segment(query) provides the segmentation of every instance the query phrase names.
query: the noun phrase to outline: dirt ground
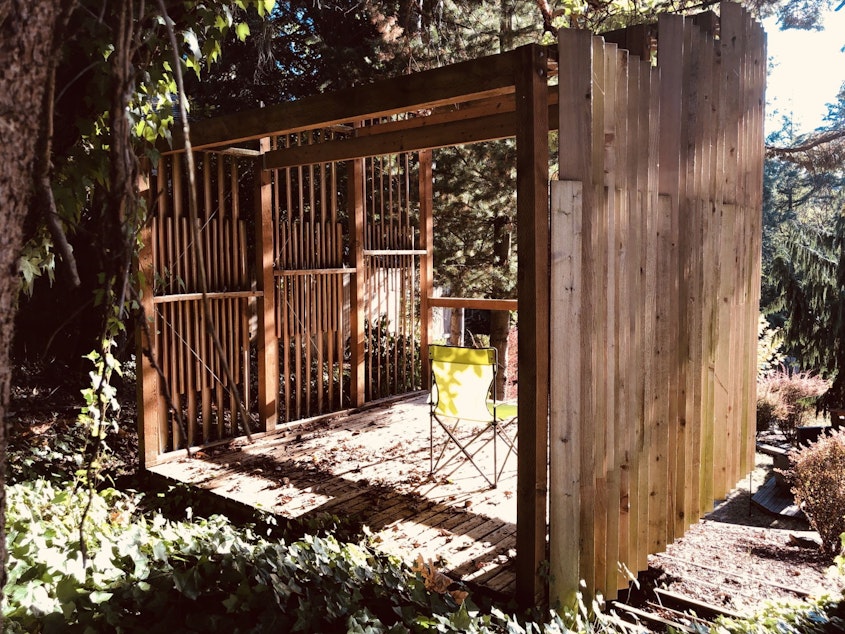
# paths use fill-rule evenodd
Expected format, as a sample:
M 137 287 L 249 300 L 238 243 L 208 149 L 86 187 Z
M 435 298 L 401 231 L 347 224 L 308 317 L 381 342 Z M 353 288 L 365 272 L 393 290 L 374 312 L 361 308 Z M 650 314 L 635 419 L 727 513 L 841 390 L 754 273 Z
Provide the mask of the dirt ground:
M 654 585 L 734 612 L 747 613 L 771 600 L 792 600 L 824 594 L 841 594 L 844 579 L 836 574 L 831 561 L 818 551 L 818 533 L 811 531 L 807 519 L 776 516 L 760 508 L 751 501 L 751 496 L 767 477 L 771 477 L 771 457 L 757 453 L 757 465 L 750 478 L 745 478 L 727 499 L 716 505 L 714 510 L 662 553 L 649 558 L 650 570 L 640 576 L 641 582 Z

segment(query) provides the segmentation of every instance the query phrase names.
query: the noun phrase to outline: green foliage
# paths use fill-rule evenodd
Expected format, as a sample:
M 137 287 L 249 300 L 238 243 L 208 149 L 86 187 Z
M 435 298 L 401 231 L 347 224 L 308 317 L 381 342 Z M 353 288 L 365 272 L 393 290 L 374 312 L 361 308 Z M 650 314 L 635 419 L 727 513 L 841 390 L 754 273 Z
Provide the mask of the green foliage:
M 89 373 L 91 381 L 90 386 L 82 390 L 85 404 L 80 413 L 79 422 L 89 430 L 90 435 L 97 438 L 104 439 L 109 426 L 115 423 L 108 420 L 108 412 L 119 412 L 120 406 L 117 396 L 117 390 L 111 383 L 112 374 L 122 375 L 121 364 L 113 354 L 112 349 L 117 345 L 113 338 L 103 340 L 101 348 L 102 352 L 94 350 L 86 356 L 94 365 L 95 369 Z
M 599 612 L 591 617 L 584 606 L 562 618 L 552 614 L 547 624 L 522 623 L 496 609 L 483 613 L 461 594 L 435 588 L 431 577 L 361 543 L 341 543 L 332 537 L 306 536 L 292 543 L 265 540 L 248 529 L 237 529 L 220 516 L 173 521 L 156 514 L 139 514 L 140 497 L 107 490 L 94 495 L 86 522 L 86 558 L 80 545 L 78 527 L 87 500 L 82 492 L 58 488 L 42 480 L 10 486 L 8 496 L 7 530 L 10 562 L 3 609 L 8 632 L 120 631 L 125 632 L 267 632 L 500 632 L 517 633 L 622 631 Z
M 511 141 L 475 144 L 465 147 L 441 149 L 436 153 L 434 222 L 435 226 L 434 252 L 435 264 L 435 284 L 447 289 L 449 296 L 471 296 L 505 298 L 511 296 L 516 286 L 516 259 L 513 255 L 516 243 L 516 209 L 515 146 Z
M 784 362 L 784 357 L 782 353 L 782 336 L 779 329 L 771 327 L 765 317 L 761 315 L 759 320 L 758 331 L 758 340 L 757 361 L 758 377 L 765 376 L 780 367 Z
M 53 107 L 52 170 L 50 177 L 59 220 L 68 234 L 87 233 L 86 242 L 92 243 L 103 256 L 114 250 L 117 235 L 123 228 L 129 237 L 143 221 L 145 209 L 128 207 L 123 218 L 107 218 L 108 192 L 123 185 L 112 182 L 110 150 L 114 145 L 113 131 L 114 117 L 126 117 L 135 155 L 157 159 L 156 142 L 169 140 L 174 122 L 173 109 L 177 92 L 172 66 L 173 56 L 165 23 L 155 2 L 131 7 L 144 13 L 124 15 L 128 8 L 122 3 L 99 4 L 85 0 L 72 13 L 58 56 L 61 60 L 56 73 L 55 102 Z M 222 41 L 232 33 L 241 39 L 249 34 L 245 10 L 250 9 L 263 20 L 276 4 L 271 0 L 191 0 L 171 7 L 171 19 L 181 47 L 178 53 L 185 67 L 198 76 L 220 57 Z M 42 274 L 53 275 L 52 239 L 42 224 L 34 223 L 19 267 L 25 289 L 30 293 L 33 282 Z M 127 107 L 114 112 L 115 71 L 114 56 L 120 35 L 118 26 L 124 18 L 132 25 L 127 34 L 131 72 Z
M 771 275 L 775 283 L 777 299 L 770 308 L 776 311 L 783 311 L 786 318 L 783 328 L 786 351 L 797 358 L 802 367 L 832 372 L 836 369 L 835 346 L 838 338 L 836 316 L 838 300 L 837 281 L 838 253 L 841 247 L 839 221 L 834 221 L 816 226 L 793 224 L 784 227 L 778 253 L 772 263 Z
M 802 426 L 806 415 L 814 405 L 816 399 L 829 388 L 828 382 L 809 372 L 794 371 L 782 366 L 778 371 L 769 373 L 758 379 L 757 402 L 757 428 L 761 431 L 768 428 L 773 422 L 790 442 L 795 442 L 798 427 Z
M 845 631 L 845 605 L 840 597 L 823 596 L 802 601 L 772 603 L 746 618 L 737 620 L 721 618 L 709 631 L 715 634 L 768 634 L 772 633 L 785 634 L 821 634 Z
M 56 484 L 71 482 L 83 465 L 83 459 L 87 438 L 85 431 L 79 425 L 64 425 L 53 419 L 45 433 L 34 435 L 11 434 L 6 455 L 7 463 L 7 484 L 15 483 L 40 478 L 46 479 Z
M 770 145 L 805 146 L 804 150 L 775 151 L 765 165 L 764 230 L 764 272 L 768 273 L 762 296 L 771 318 L 776 323 L 783 322 L 784 350 L 804 369 L 811 369 L 833 379 L 833 384 L 820 403 L 823 409 L 840 406 L 845 398 L 845 298 L 842 291 L 845 286 L 845 195 L 841 165 L 841 131 L 845 126 L 845 92 L 840 91 L 838 103 L 830 105 L 826 126 L 807 138 L 794 136 L 787 119 L 783 128 L 768 139 Z
M 840 537 L 845 531 L 845 432 L 836 431 L 828 435 L 824 436 L 814 443 L 790 454 L 791 467 L 788 474 L 792 481 L 796 504 L 800 505 L 807 516 L 812 526 L 820 535 L 822 542 L 822 550 L 832 556 L 840 553 Z
M 238 37 L 244 30 L 232 32 L 222 42 L 222 58 L 204 74 L 202 79 L 186 76 L 187 91 L 190 96 L 193 112 L 202 116 L 218 115 L 288 101 L 323 92 L 342 89 L 369 82 L 376 78 L 401 74 L 406 66 L 398 54 L 390 20 L 371 4 L 344 0 L 331 0 L 315 3 L 309 0 L 296 0 L 278 4 L 265 20 L 249 14 L 243 24 L 251 34 L 245 42 Z
M 391 327 L 389 317 L 383 313 L 377 321 L 365 320 L 365 356 L 369 368 L 367 376 L 372 376 L 372 381 L 368 384 L 369 398 L 382 398 L 403 391 L 418 389 L 421 384 L 420 344 L 417 338 L 405 333 L 397 332 L 396 328 Z
M 51 286 L 55 279 L 55 267 L 56 261 L 51 242 L 48 236 L 43 233 L 26 243 L 18 260 L 18 271 L 21 281 L 21 290 L 28 296 L 32 296 L 35 280 L 46 274 Z

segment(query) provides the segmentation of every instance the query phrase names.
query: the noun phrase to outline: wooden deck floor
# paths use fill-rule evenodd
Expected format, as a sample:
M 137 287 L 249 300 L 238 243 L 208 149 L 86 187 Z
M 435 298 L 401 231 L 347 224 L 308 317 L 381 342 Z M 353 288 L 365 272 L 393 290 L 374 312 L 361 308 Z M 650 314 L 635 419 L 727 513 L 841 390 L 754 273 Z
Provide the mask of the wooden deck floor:
M 426 561 L 432 561 L 453 578 L 480 585 L 498 593 L 513 596 L 516 525 L 516 457 L 510 455 L 498 487 L 492 490 L 470 464 L 465 461 L 429 477 L 429 412 L 424 395 L 351 415 L 307 423 L 265 436 L 250 444 L 241 441 L 194 459 L 178 458 L 150 468 L 153 472 L 289 518 L 305 518 L 326 512 L 359 521 L 371 529 L 381 549 L 392 552 L 411 562 L 419 555 Z M 480 460 L 492 468 L 492 455 L 484 449 Z

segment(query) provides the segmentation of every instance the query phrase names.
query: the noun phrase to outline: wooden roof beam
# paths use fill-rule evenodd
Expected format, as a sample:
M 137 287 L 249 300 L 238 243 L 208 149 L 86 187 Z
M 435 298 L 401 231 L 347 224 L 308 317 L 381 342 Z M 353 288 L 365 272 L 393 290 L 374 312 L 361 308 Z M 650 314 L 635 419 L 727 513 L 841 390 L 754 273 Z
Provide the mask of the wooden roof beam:
M 515 137 L 517 127 L 514 98 L 510 98 L 496 110 L 486 106 L 481 108 L 462 110 L 356 129 L 359 136 L 309 145 L 297 146 L 270 151 L 264 155 L 264 169 L 274 169 L 382 155 L 399 152 L 416 151 Z M 550 120 L 556 124 L 558 117 L 557 103 L 558 97 L 556 85 L 549 88 Z
M 343 90 L 191 123 L 191 138 L 193 149 L 200 149 L 223 144 L 232 144 L 289 131 L 328 126 L 419 109 L 430 108 L 514 92 L 514 78 L 519 49 L 511 51 Z M 174 130 L 173 145 L 166 153 L 184 149 L 184 141 L 180 130 Z

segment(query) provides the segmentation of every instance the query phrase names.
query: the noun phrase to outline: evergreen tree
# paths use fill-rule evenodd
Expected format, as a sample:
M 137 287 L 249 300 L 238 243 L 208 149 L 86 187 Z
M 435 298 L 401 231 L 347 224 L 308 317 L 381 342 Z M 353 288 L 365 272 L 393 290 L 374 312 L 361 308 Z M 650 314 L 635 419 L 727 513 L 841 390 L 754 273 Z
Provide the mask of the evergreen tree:
M 833 380 L 833 385 L 822 399 L 823 409 L 845 405 L 845 174 L 841 155 L 845 116 L 845 90 L 840 90 L 837 102 L 830 105 L 825 126 L 791 144 L 787 149 L 773 149 L 767 167 L 766 217 L 769 221 L 786 220 L 774 234 L 773 224 L 768 230 L 771 236 L 770 249 L 773 254 L 769 276 L 773 298 L 767 307 L 783 322 L 786 350 L 801 368 L 818 371 Z

